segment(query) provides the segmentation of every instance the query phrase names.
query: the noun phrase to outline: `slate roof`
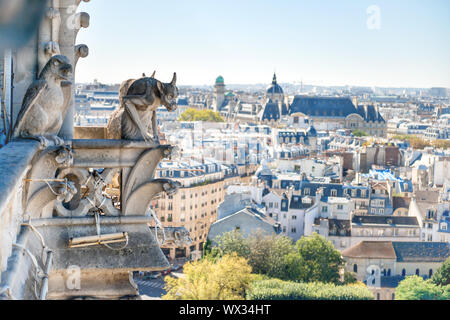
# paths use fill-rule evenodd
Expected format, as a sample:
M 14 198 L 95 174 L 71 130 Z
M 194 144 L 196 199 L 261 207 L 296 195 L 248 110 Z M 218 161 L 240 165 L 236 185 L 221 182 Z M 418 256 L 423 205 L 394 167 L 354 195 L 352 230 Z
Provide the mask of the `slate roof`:
M 271 100 L 270 99 L 264 107 L 260 118 L 261 121 L 268 120 L 274 120 L 276 121 L 280 119 L 280 112 L 278 103 L 271 102 L 273 101 Z
M 287 115 L 289 114 L 289 110 L 287 105 L 283 102 L 281 106 L 281 114 L 282 116 Z
M 444 262 L 450 255 L 450 244 L 441 242 L 407 242 L 375 241 L 362 241 L 355 245 L 342 251 L 342 256 L 352 258 L 369 258 L 392 259 L 396 259 L 397 262 Z
M 290 202 L 289 207 L 291 209 L 305 209 L 309 208 L 314 205 L 314 198 L 310 197 L 309 197 L 311 201 L 312 202 L 308 203 L 303 202 L 303 198 L 305 197 L 294 195 L 293 195 Z
M 290 107 L 289 114 L 297 113 L 299 112 L 309 116 L 320 117 L 342 117 L 344 118 L 353 113 L 357 113 L 357 111 L 351 100 L 349 98 L 333 97 L 312 97 L 296 95 Z
M 381 225 L 379 224 L 400 225 L 419 226 L 419 224 L 416 217 L 406 216 L 394 216 L 388 215 L 390 216 L 374 215 L 355 215 L 352 219 L 352 223 L 360 225 L 365 224 L 374 224 Z
M 380 121 L 385 122 L 384 118 L 377 112 L 375 107 L 372 105 L 362 106 L 364 105 L 358 105 L 357 109 L 357 113 L 366 121 L 371 121 L 375 122 L 376 121 Z
M 446 260 L 450 255 L 450 243 L 436 242 L 392 242 L 393 247 L 395 251 L 397 258 L 397 262 L 442 262 Z

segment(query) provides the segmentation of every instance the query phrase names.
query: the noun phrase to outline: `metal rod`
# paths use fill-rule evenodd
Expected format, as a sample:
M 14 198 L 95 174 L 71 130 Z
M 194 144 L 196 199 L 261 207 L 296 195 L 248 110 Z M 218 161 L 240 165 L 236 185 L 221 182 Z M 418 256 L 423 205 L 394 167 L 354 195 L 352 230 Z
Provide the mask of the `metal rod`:
M 48 280 L 53 258 L 53 253 L 52 251 L 48 251 L 47 254 L 47 258 L 45 267 L 44 272 L 44 276 L 42 280 L 42 283 L 40 296 L 40 300 L 46 300 L 47 295 L 48 291 Z
M 96 222 L 93 217 L 73 217 L 69 218 L 55 218 L 41 219 L 33 220 L 33 226 L 37 227 L 50 226 L 66 226 L 87 225 L 91 225 Z M 152 222 L 152 216 L 128 216 L 108 217 L 102 216 L 102 225 L 131 224 L 147 224 Z
M 66 182 L 66 179 L 23 179 L 24 182 Z

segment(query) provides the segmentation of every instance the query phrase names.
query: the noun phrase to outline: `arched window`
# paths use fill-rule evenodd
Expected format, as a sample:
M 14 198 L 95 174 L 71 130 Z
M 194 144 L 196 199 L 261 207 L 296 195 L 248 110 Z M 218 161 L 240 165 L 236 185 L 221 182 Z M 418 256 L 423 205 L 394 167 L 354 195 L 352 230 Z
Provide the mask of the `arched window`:
M 357 265 L 358 264 L 354 264 L 353 268 L 353 272 L 357 273 L 358 268 Z
M 431 268 L 429 271 L 429 277 L 431 278 L 433 274 L 433 270 Z
M 405 277 L 406 275 L 406 269 L 402 269 L 402 276 Z
M 420 276 L 418 275 L 420 275 L 420 270 L 418 269 L 416 269 L 416 275 Z

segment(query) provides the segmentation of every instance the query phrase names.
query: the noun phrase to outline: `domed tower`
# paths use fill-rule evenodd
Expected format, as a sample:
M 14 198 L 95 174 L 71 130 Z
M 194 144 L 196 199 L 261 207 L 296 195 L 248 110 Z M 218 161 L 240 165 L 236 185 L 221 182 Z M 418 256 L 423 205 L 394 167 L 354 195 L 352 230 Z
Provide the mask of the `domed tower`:
M 218 76 L 216 79 L 214 87 L 214 94 L 215 98 L 214 111 L 220 111 L 225 99 L 225 88 L 224 79 L 222 76 Z
M 265 98 L 266 101 L 271 100 L 275 103 L 283 103 L 284 101 L 284 94 L 282 88 L 277 84 L 277 80 L 275 72 L 273 76 L 272 84 L 267 88 Z

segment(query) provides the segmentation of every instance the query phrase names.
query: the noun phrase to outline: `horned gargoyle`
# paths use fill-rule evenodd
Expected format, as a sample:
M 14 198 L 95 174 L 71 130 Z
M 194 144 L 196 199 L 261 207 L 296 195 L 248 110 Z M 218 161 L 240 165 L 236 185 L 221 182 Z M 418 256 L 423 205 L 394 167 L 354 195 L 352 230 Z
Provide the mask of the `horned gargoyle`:
M 138 140 L 144 140 L 148 142 L 160 142 L 157 131 L 156 110 L 160 105 L 165 106 L 169 112 L 176 110 L 176 99 L 178 95 L 178 89 L 176 86 L 176 73 L 174 73 L 171 83 L 164 83 L 154 78 L 154 74 L 150 77 L 143 77 L 136 80 L 130 79 L 123 82 L 120 88 L 119 98 L 121 102 L 120 108 L 111 114 L 107 128 L 107 139 L 113 139 Z
M 49 59 L 39 76 L 29 87 L 24 97 L 21 109 L 14 127 L 13 138 L 30 138 L 39 140 L 44 146 L 48 146 L 50 141 L 57 145 L 63 145 L 65 141 L 57 136 L 61 128 L 68 109 L 69 103 L 71 97 L 70 78 L 72 71 L 72 67 L 67 57 L 60 55 L 55 55 Z

